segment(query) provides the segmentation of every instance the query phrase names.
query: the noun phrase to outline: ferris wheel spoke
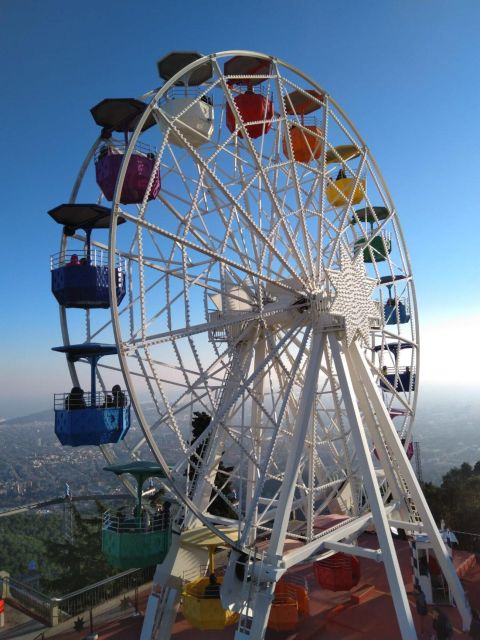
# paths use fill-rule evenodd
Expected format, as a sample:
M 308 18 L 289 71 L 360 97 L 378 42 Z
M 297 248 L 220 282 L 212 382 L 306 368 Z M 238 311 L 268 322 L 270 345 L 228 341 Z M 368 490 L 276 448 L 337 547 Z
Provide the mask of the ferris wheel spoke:
M 278 234 L 278 228 L 280 223 L 279 222 L 272 227 L 272 234 L 276 235 L 278 239 L 279 246 L 284 247 L 284 253 L 286 260 L 293 256 L 292 246 L 287 242 L 280 236 L 276 234 Z M 293 228 L 293 233 L 295 237 L 302 226 L 302 221 L 298 220 L 294 229 Z M 270 256 L 268 269 L 271 270 L 272 256 Z
M 225 371 L 225 366 L 222 362 L 227 353 L 222 353 L 199 377 L 197 372 L 191 371 L 192 375 L 194 372 L 198 377 L 182 394 L 173 401 L 171 407 L 174 415 L 178 415 L 187 409 L 192 408 L 195 402 L 202 399 L 207 396 L 206 386 L 207 380 L 214 382 L 219 385 L 225 380 L 221 374 Z M 151 426 L 152 433 L 159 427 L 167 422 L 168 416 L 168 412 L 161 413 L 159 410 L 159 417 Z M 155 365 L 172 368 L 167 363 L 151 360 Z M 139 442 L 134 451 L 140 447 L 143 442 Z M 182 367 L 173 367 L 179 369 Z
M 180 229 L 186 225 L 186 217 L 181 214 L 172 203 L 163 196 L 159 197 L 159 199 L 162 203 L 175 217 L 181 225 Z M 190 225 L 189 231 L 195 239 L 198 242 L 203 245 L 208 249 L 212 250 L 213 248 L 203 235 L 201 228 L 198 228 L 192 225 Z
M 238 388 L 249 368 L 253 353 L 251 340 L 242 342 L 234 353 L 234 358 L 215 414 L 209 425 L 195 442 L 198 446 L 205 442 L 205 454 L 199 462 L 199 466 L 196 471 L 190 493 L 192 500 L 203 514 L 209 501 L 212 486 L 225 445 L 225 435 L 224 426 L 238 398 Z M 187 518 L 189 525 L 193 524 L 195 518 L 193 514 Z
M 159 285 L 163 280 L 166 275 L 175 275 L 179 278 L 183 279 L 179 271 L 176 275 L 175 271 L 165 270 L 162 276 L 153 282 L 145 289 L 145 293 L 147 293 Z M 140 295 L 135 296 L 128 304 L 123 306 L 121 310 L 118 311 L 120 317 L 130 311 L 133 306 L 139 301 Z M 89 341 L 93 340 L 112 324 L 110 320 L 103 324 L 95 331 L 89 334 Z M 146 265 L 156 270 L 157 268 L 161 270 L 163 269 L 152 264 L 147 260 Z M 214 289 L 207 285 L 201 284 L 199 285 L 210 289 L 214 292 L 219 292 L 219 289 Z M 130 259 L 133 260 L 138 261 L 138 256 L 133 257 L 130 253 Z
M 339 394 L 339 383 L 337 381 L 328 388 L 328 397 L 333 404 L 333 410 L 326 406 L 320 395 L 317 395 L 317 401 L 315 410 L 317 419 L 322 427 L 322 431 L 324 438 L 322 445 L 326 445 L 335 463 L 337 468 L 345 465 L 346 474 L 347 478 L 352 477 L 353 471 L 352 464 L 350 458 L 342 463 L 343 456 L 340 455 L 337 445 L 337 443 L 342 444 L 342 451 L 348 451 L 348 447 L 349 429 L 345 426 L 344 413 Z M 325 358 L 327 374 L 327 379 L 337 380 L 330 350 L 327 348 L 325 351 Z M 326 420 L 322 419 L 325 414 Z
M 308 327 L 304 333 L 303 338 L 298 350 L 296 358 L 290 370 L 290 374 L 286 374 L 288 381 L 284 388 L 283 396 L 283 400 L 276 423 L 276 429 L 271 435 L 262 459 L 260 469 L 260 477 L 264 480 L 258 483 L 249 508 L 245 515 L 245 525 L 240 540 L 240 544 L 245 545 L 249 532 L 253 525 L 253 521 L 256 507 L 259 504 L 264 482 L 269 473 L 268 469 L 276 464 L 273 455 L 277 445 L 281 426 L 291 397 L 293 387 L 296 381 L 299 368 L 305 356 L 310 333 Z
M 255 231 L 257 237 L 267 246 L 269 250 L 291 275 L 296 281 L 297 279 L 301 285 L 303 282 L 294 269 L 286 262 L 265 233 L 257 224 L 248 212 L 233 195 L 226 186 L 209 167 L 199 155 L 197 159 L 199 163 L 205 170 L 207 177 L 213 184 L 228 200 L 237 210 L 245 221 L 245 223 Z M 261 173 L 267 187 L 269 187 L 269 183 L 264 174 L 263 168 L 255 150 L 251 149 L 257 165 L 257 170 Z M 229 89 L 224 83 L 224 90 L 226 91 L 228 100 Z M 271 188 L 269 190 L 271 196 L 273 196 Z M 294 242 L 293 237 L 289 236 L 291 241 Z M 301 259 L 298 266 L 302 266 Z M 275 201 L 278 208 L 278 203 Z
M 231 93 L 231 90 L 222 76 L 221 81 L 226 99 L 235 116 L 237 121 L 243 129 L 243 137 L 257 169 L 267 190 L 268 196 L 275 210 L 276 214 L 282 222 L 283 229 L 289 241 L 294 248 L 294 252 L 298 267 L 303 275 L 307 274 L 306 266 L 303 258 L 296 247 L 295 239 L 289 226 L 283 215 L 282 209 L 267 175 L 261 159 L 246 130 L 243 122 Z M 288 271 L 293 275 L 294 272 L 281 260 Z M 294 275 L 295 279 L 299 279 L 302 284 L 304 284 L 304 279 Z M 238 208 L 244 216 L 247 212 L 241 208 Z M 267 239 L 262 233 L 261 237 L 264 242 Z M 249 223 L 256 227 L 252 218 Z M 221 73 L 218 67 L 216 60 L 214 63 L 217 67 L 217 71 Z M 279 258 L 277 252 L 273 251 L 274 255 Z M 274 248 L 269 244 L 270 252 Z M 258 226 L 255 231 L 259 232 Z M 246 218 L 249 219 L 247 213 Z
M 195 363 L 200 375 L 204 375 L 204 371 L 198 351 L 192 336 L 187 337 L 189 344 L 191 353 L 193 354 Z M 191 316 L 190 287 L 191 286 L 188 282 L 184 290 L 185 292 L 185 314 L 188 325 L 191 323 Z M 186 273 L 187 267 L 187 256 L 184 248 L 182 248 L 182 252 L 184 259 L 184 273 Z M 171 343 L 177 353 L 177 360 L 181 361 L 176 340 Z M 207 393 L 211 404 L 214 401 L 210 387 L 207 387 Z M 188 386 L 190 384 L 186 372 L 184 371 L 185 380 Z
M 326 269 L 331 269 L 333 264 L 334 257 L 338 255 L 339 243 L 344 239 L 345 233 L 345 229 L 348 228 L 347 222 L 349 213 L 352 207 L 352 201 L 355 193 L 360 183 L 360 177 L 364 169 L 366 158 L 366 152 L 362 156 L 357 172 L 353 174 L 355 182 L 352 187 L 348 202 L 344 205 L 343 212 L 340 222 L 340 233 L 337 234 L 333 241 L 332 249 L 330 255 L 330 257 L 326 265 Z M 337 189 L 338 193 L 343 196 L 342 192 Z M 335 181 L 331 184 L 335 185 Z M 348 247 L 348 240 L 347 245 Z
M 299 220 L 301 224 L 301 229 L 307 258 L 309 281 L 311 282 L 314 276 L 314 271 L 311 250 L 304 214 L 304 203 L 302 200 L 299 179 L 296 164 L 294 160 L 294 153 L 290 136 L 287 131 L 285 137 L 287 144 L 290 160 L 290 171 L 293 176 L 294 191 L 297 207 L 299 211 Z M 285 127 L 287 126 L 287 116 L 285 106 L 284 85 L 279 72 L 277 64 L 273 63 L 276 71 L 276 82 L 282 119 Z
M 233 397 L 217 417 L 217 422 L 226 435 L 230 437 L 237 445 L 241 447 L 241 443 L 232 431 L 228 431 L 228 422 L 224 422 L 223 415 L 226 415 L 225 411 L 230 411 L 229 407 L 233 407 L 238 398 L 238 391 L 236 391 Z M 244 388 L 248 388 L 266 366 L 272 358 L 272 354 L 269 353 L 261 364 L 257 366 L 253 373 L 250 376 L 244 383 Z M 249 451 L 246 451 L 243 446 L 242 449 L 246 456 L 250 461 L 254 468 L 256 468 L 255 456 Z M 210 477 L 213 469 L 211 466 L 206 466 L 206 474 Z M 287 334 L 284 339 L 285 342 L 291 337 Z M 291 329 L 292 333 L 296 329 Z M 279 349 L 282 346 L 280 342 Z M 206 437 L 210 437 L 209 433 Z M 203 439 L 203 433 L 201 437 Z M 199 442 L 200 439 L 195 442 Z
M 247 268 L 252 269 L 252 265 L 243 236 L 242 224 L 238 223 L 238 228 L 240 232 L 240 239 L 242 243 L 241 247 L 235 236 L 230 231 L 231 221 L 234 215 L 237 219 L 238 217 L 237 209 L 235 207 L 231 207 L 230 216 L 230 220 L 229 222 L 223 212 L 224 207 L 221 204 L 214 188 L 210 188 L 208 192 L 210 196 L 216 205 L 218 211 L 226 230 L 224 242 L 230 242 L 233 249 L 240 258 L 242 262 Z M 259 269 L 259 265 L 258 260 L 255 263 L 257 267 L 257 272 Z
M 319 186 L 323 180 L 323 175 L 320 173 L 316 174 L 313 174 L 310 182 L 310 186 L 308 189 L 308 182 L 304 179 L 300 184 L 300 188 L 302 195 L 303 193 L 304 201 L 303 207 L 306 210 L 310 209 L 314 200 L 314 198 L 319 197 Z
M 317 383 L 318 371 L 318 365 L 321 360 L 325 342 L 324 334 L 313 332 L 307 368 L 305 376 L 306 380 L 302 393 L 292 441 L 292 447 L 287 458 L 284 477 L 279 491 L 277 516 L 275 518 L 268 550 L 268 555 L 273 557 L 279 553 L 282 553 L 288 521 L 278 515 L 290 511 L 299 470 L 299 462 L 302 456 L 303 446 L 311 413 L 311 407 L 310 398 L 313 394 Z
M 187 326 L 175 329 L 171 329 L 162 333 L 155 334 L 138 338 L 132 338 L 122 344 L 125 354 L 140 347 L 145 348 L 166 342 L 170 342 L 193 335 L 211 332 L 230 328 L 240 324 L 243 324 L 280 314 L 290 309 L 290 305 L 278 304 L 272 304 L 269 308 L 265 307 L 260 311 L 242 312 L 232 313 L 231 316 L 225 314 L 223 318 L 196 325 Z
M 237 445 L 241 446 L 238 438 L 235 433 L 229 426 L 232 418 L 239 409 L 235 409 L 235 404 L 238 400 L 238 390 L 236 389 L 229 402 L 217 416 L 217 422 L 226 435 L 236 442 Z M 248 391 L 251 385 L 259 376 L 264 377 L 262 371 L 267 371 L 271 366 L 271 362 L 275 357 L 275 352 L 269 352 L 262 361 L 255 369 L 253 373 L 243 383 L 243 388 Z M 280 353 L 291 338 L 291 337 L 297 329 L 294 326 L 278 343 L 276 351 Z M 278 424 L 278 420 L 273 420 L 271 416 L 263 406 L 261 409 L 263 413 L 271 423 L 273 428 L 276 429 Z M 210 430 L 206 430 L 195 442 L 195 448 L 205 440 L 210 437 Z M 254 457 L 249 450 L 247 454 L 251 461 L 255 462 Z M 224 417 L 226 411 L 230 416 L 228 420 Z M 242 448 L 245 453 L 246 450 L 243 446 Z M 191 448 L 193 453 L 194 447 Z
M 338 112 L 338 108 L 336 104 L 333 99 L 329 96 L 329 116 L 331 120 L 330 126 L 335 125 L 343 135 L 345 142 L 353 145 L 357 147 L 362 147 L 366 146 L 363 143 L 359 145 L 358 136 L 353 133 L 348 126 L 343 123 Z M 349 126 L 350 122 L 345 118 Z
M 239 165 L 238 172 L 243 189 L 245 206 L 251 217 L 252 215 L 252 210 L 250 204 L 248 189 L 248 184 L 245 178 L 242 165 Z M 256 236 L 250 231 L 250 241 L 252 245 L 255 262 L 258 268 L 263 262 L 260 257 Z M 244 249 L 246 248 L 246 244 L 242 226 L 239 220 L 237 222 L 240 235 Z M 260 216 L 262 211 L 259 211 L 259 224 L 262 229 L 264 227 L 263 222 Z
M 215 261 L 236 269 L 257 278 L 261 281 L 269 282 L 288 291 L 295 292 L 295 289 L 281 281 L 276 280 L 264 274 L 257 272 L 242 265 L 224 256 L 220 256 L 213 251 L 203 246 L 198 245 L 186 239 L 158 226 L 144 220 L 141 220 L 128 213 L 122 212 L 122 217 L 126 218 L 142 227 L 148 228 L 165 237 L 181 245 L 183 245 L 193 250 L 207 255 L 216 260 Z

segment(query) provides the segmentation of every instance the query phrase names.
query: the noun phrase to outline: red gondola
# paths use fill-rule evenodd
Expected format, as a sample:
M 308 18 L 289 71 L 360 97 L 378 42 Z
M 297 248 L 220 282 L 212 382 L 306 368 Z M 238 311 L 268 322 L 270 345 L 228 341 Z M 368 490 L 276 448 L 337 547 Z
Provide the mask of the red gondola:
M 254 93 L 250 87 L 246 92 L 238 95 L 234 98 L 234 102 L 250 138 L 254 139 L 259 137 L 270 130 L 274 113 L 272 100 L 259 93 Z M 227 104 L 226 121 L 227 127 L 231 132 L 235 132 L 236 124 L 235 116 L 229 104 Z M 243 138 L 243 130 L 239 129 L 238 135 Z

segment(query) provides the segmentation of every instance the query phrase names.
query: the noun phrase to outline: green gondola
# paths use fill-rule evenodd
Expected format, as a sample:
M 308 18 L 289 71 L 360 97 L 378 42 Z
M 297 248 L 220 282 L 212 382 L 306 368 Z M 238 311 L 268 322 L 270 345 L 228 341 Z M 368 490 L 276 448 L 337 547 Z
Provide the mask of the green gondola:
M 155 463 L 139 461 L 122 465 L 115 465 L 104 468 L 118 475 L 128 473 L 134 477 L 137 483 L 137 504 L 130 516 L 121 508 L 115 512 L 107 511 L 104 515 L 102 533 L 102 551 L 107 560 L 111 565 L 120 569 L 138 568 L 151 566 L 163 562 L 170 548 L 172 535 L 170 519 L 169 503 L 165 503 L 154 513 L 148 513 L 142 506 L 142 488 L 145 481 L 151 477 L 165 477 L 163 469 Z
M 375 262 L 378 263 L 386 260 L 387 256 L 391 251 L 391 242 L 390 238 L 387 238 L 382 235 L 379 235 L 370 240 L 367 238 L 362 238 L 356 241 L 354 245 L 354 252 L 356 256 L 363 247 L 363 256 L 364 262 L 369 263 Z

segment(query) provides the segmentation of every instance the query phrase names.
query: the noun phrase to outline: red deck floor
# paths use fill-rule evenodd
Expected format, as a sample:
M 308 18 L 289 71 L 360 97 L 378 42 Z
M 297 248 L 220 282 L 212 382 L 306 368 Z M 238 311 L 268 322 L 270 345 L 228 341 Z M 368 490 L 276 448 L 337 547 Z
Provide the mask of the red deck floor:
M 292 573 L 306 578 L 310 589 L 310 616 L 301 618 L 297 630 L 289 632 L 277 632 L 267 629 L 266 640 L 401 640 L 392 600 L 389 591 L 383 564 L 361 558 L 361 578 L 358 588 L 369 583 L 374 589 L 365 601 L 359 604 L 352 603 L 349 591 L 335 593 L 321 589 L 316 583 L 311 564 L 293 568 Z M 138 640 L 143 618 L 119 613 L 119 618 L 112 622 L 94 627 L 101 640 Z M 219 631 L 200 631 L 191 627 L 179 612 L 176 620 L 172 637 L 176 640 L 233 640 L 235 626 Z M 470 568 L 462 580 L 473 607 L 480 608 L 480 564 L 473 565 L 471 554 L 457 551 L 454 557 L 456 566 L 470 559 Z M 420 639 L 420 620 L 415 611 L 409 547 L 405 541 L 395 541 L 402 572 L 418 633 Z M 445 610 L 455 628 L 454 639 L 466 638 L 461 629 L 460 616 L 453 607 L 445 606 Z M 54 636 L 59 640 L 79 640 L 85 637 L 85 631 L 64 633 Z M 376 536 L 367 534 L 362 537 L 362 546 L 377 548 Z M 432 618 L 430 613 L 425 622 L 424 639 L 430 639 L 432 630 Z M 148 592 L 143 592 L 140 597 L 140 610 L 145 609 Z

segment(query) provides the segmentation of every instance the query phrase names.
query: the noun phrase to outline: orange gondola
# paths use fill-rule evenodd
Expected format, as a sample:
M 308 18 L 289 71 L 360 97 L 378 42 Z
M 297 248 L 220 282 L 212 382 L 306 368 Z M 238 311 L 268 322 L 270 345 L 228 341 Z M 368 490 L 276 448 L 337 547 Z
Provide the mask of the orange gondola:
M 284 97 L 285 109 L 286 115 L 293 115 L 299 117 L 301 121 L 290 121 L 287 123 L 293 159 L 297 162 L 309 163 L 313 160 L 320 158 L 322 152 L 323 134 L 322 129 L 314 124 L 305 124 L 305 117 L 306 115 L 318 110 L 322 107 L 324 96 L 316 90 L 296 90 Z M 282 142 L 282 149 L 285 156 L 290 159 L 289 147 L 287 135 L 285 135 Z
M 299 616 L 309 615 L 309 597 L 306 585 L 294 582 L 287 578 L 282 578 L 276 586 L 268 623 L 268 627 L 276 631 L 290 631 L 295 629 L 299 621 Z
M 314 572 L 319 585 L 324 588 L 334 591 L 348 591 L 358 584 L 360 577 L 360 563 L 357 557 L 341 553 L 336 553 L 325 559 L 314 562 Z
M 289 129 L 293 159 L 298 162 L 302 162 L 307 163 L 320 157 L 322 150 L 322 131 L 320 127 L 313 125 L 291 125 Z M 282 147 L 284 155 L 288 158 L 288 143 L 284 136 Z

